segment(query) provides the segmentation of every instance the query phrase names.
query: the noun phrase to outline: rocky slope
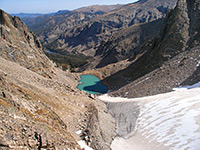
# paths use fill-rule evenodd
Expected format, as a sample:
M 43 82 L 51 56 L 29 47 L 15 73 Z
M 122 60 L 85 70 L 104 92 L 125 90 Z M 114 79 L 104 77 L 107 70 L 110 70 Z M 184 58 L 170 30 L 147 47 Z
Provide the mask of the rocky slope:
M 145 54 L 127 68 L 104 80 L 104 82 L 108 84 L 112 90 L 120 89 L 112 93 L 112 95 L 119 96 L 135 97 L 148 95 L 152 95 L 164 92 L 171 91 L 175 87 L 179 86 L 183 82 L 191 83 L 187 79 L 199 81 L 199 63 L 200 57 L 199 42 L 199 22 L 200 8 L 199 10 L 200 0 L 191 1 L 187 0 L 179 0 L 175 9 L 168 14 L 165 20 L 160 33 L 158 37 L 153 40 L 150 44 L 144 47 Z
M 161 1 L 153 0 L 149 0 L 145 1 L 140 1 L 136 3 L 129 4 L 124 6 L 119 9 L 114 10 L 98 17 L 89 22 L 76 26 L 69 30 L 67 30 L 63 33 L 56 39 L 52 42 L 45 46 L 52 49 L 60 49 L 72 53 L 81 53 L 92 56 L 94 55 L 97 48 L 102 41 L 106 41 L 113 33 L 122 29 L 130 26 L 134 24 L 151 22 L 158 19 L 163 17 L 168 9 L 175 7 L 176 0 L 159 0 Z
M 99 55 L 101 59 L 98 59 L 97 64 L 97 65 L 93 67 L 97 68 L 100 68 L 112 63 L 116 63 L 122 60 L 124 60 L 128 58 L 131 59 L 131 58 L 136 56 L 138 53 L 142 53 L 140 50 L 142 46 L 143 43 L 152 39 L 158 35 L 162 25 L 163 21 L 163 19 L 159 19 L 157 20 L 152 22 L 141 24 L 133 25 L 118 32 L 111 36 L 107 42 L 101 44 L 98 48 L 96 52 L 95 56 L 97 59 Z
M 26 26 L 16 17 L 12 17 L 3 11 L 1 10 L 0 20 L 1 24 L 1 32 L 0 40 L 1 44 L 0 55 L 0 108 L 0 149 L 81 149 L 77 142 L 77 141 L 84 140 L 92 147 L 95 149 L 110 149 L 110 144 L 115 133 L 114 132 L 115 127 L 114 122 L 110 115 L 107 112 L 106 106 L 103 103 L 93 99 L 87 94 L 76 89 L 78 76 L 67 72 L 64 72 L 54 67 L 50 60 L 45 56 L 34 35 L 28 31 Z M 82 130 L 80 134 L 76 134 L 78 130 Z
M 92 5 L 94 6 L 90 6 L 81 8 L 71 11 L 63 10 L 64 11 L 59 11 L 56 13 L 49 14 L 45 15 L 35 18 L 23 18 L 23 20 L 31 31 L 35 32 L 38 36 L 44 45 L 48 44 L 49 43 L 58 38 L 59 38 L 60 34 L 71 28 L 84 23 L 91 20 L 96 17 L 114 9 L 119 8 L 123 5 Z
M 34 33 L 30 32 L 29 31 L 25 24 L 17 17 L 13 17 L 4 12 L 4 11 L 0 10 L 0 39 L 1 37 L 0 44 L 0 56 L 8 60 L 18 63 L 23 66 L 27 68 L 44 76 L 47 76 L 51 78 L 53 75 L 53 65 L 49 59 L 45 56 L 42 50 L 42 47 L 38 39 Z

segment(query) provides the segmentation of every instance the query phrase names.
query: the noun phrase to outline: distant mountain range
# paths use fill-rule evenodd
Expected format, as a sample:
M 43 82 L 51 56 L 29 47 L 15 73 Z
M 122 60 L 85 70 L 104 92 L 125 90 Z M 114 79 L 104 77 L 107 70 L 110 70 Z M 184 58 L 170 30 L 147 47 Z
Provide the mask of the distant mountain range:
M 175 6 L 176 0 L 162 0 L 158 1 L 154 0 L 150 0 L 146 1 L 141 1 L 123 6 L 119 5 L 109 6 L 91 6 L 83 8 L 68 12 L 66 14 L 50 16 L 42 16 L 32 19 L 24 19 L 23 21 L 26 23 L 30 30 L 35 32 L 39 37 L 44 47 L 59 52 L 66 52 L 76 54 L 80 53 L 85 55 L 94 56 L 98 47 L 102 41 L 107 41 L 114 33 L 132 25 L 150 22 L 158 19 L 164 17 L 167 10 L 172 8 Z
M 18 13 L 16 14 L 10 14 L 13 16 L 17 16 L 21 18 L 35 18 L 43 15 L 45 14 L 35 13 Z
M 84 23 L 90 21 L 94 18 L 114 9 L 120 8 L 123 5 L 94 5 L 96 6 L 92 6 L 80 8 L 72 11 L 60 11 L 56 13 L 52 14 L 49 14 L 41 16 L 34 18 L 23 18 L 23 20 L 31 31 L 35 32 L 40 38 L 41 42 L 45 45 L 51 43 L 56 39 L 63 33 L 74 27 Z M 49 49 L 53 49 L 53 46 L 52 48 Z
M 147 0 L 125 5 L 97 5 L 85 7 L 71 11 L 65 10 L 50 14 L 44 15 L 34 18 L 22 18 L 30 30 L 36 33 L 45 49 L 57 52 L 58 53 L 66 55 L 83 55 L 96 57 L 86 65 L 82 66 L 80 70 L 91 68 L 101 67 L 135 56 L 137 50 L 142 43 L 155 37 L 159 32 L 164 17 L 167 10 L 174 8 L 177 0 L 162 0 L 158 1 L 154 0 Z M 85 63 L 85 58 L 84 60 L 80 60 L 81 64 Z M 65 60 L 60 62 L 66 62 Z M 69 66 L 74 66 L 73 64 Z

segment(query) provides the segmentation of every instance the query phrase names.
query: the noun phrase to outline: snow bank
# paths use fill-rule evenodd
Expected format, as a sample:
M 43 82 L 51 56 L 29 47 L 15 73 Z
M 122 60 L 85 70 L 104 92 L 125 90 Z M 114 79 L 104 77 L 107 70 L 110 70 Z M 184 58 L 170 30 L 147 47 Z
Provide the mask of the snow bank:
M 183 149 L 198 150 L 200 147 L 200 121 L 199 123 L 200 115 L 200 100 L 200 90 L 190 91 L 184 92 L 180 92 L 175 95 L 169 97 L 165 99 L 159 99 L 156 101 L 149 102 L 145 104 L 141 111 L 136 128 L 139 133 L 150 142 L 152 141 L 156 141 L 162 145 L 171 147 L 168 149 Z
M 181 149 L 198 150 L 200 149 L 200 87 L 200 82 L 192 86 L 182 87 L 177 88 L 175 91 L 169 93 L 146 97 L 140 98 L 129 99 L 123 98 L 113 98 L 106 95 L 100 96 L 99 99 L 108 102 L 122 102 L 127 103 L 136 101 L 140 103 L 140 113 L 137 121 L 135 130 L 130 137 L 126 139 L 121 137 L 116 137 L 111 146 L 112 150 L 149 150 L 177 150 Z

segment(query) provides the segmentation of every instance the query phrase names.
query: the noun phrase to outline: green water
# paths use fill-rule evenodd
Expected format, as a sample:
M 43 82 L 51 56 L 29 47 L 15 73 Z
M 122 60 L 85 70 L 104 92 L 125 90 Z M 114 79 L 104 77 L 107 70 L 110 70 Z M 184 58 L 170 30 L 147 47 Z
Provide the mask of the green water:
M 79 82 L 80 84 L 76 87 L 80 90 L 86 91 L 87 93 L 94 94 L 103 94 L 107 93 L 108 89 L 107 86 L 103 85 L 98 77 L 91 75 L 87 74 L 89 75 L 81 75 L 81 80 Z

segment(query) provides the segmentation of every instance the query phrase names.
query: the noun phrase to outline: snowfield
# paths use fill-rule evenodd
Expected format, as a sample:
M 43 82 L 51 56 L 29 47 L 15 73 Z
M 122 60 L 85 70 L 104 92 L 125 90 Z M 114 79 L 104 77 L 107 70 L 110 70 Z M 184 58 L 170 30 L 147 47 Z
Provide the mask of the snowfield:
M 134 130 L 127 135 L 123 137 L 116 137 L 113 142 L 111 146 L 112 150 L 200 150 L 200 82 L 192 86 L 182 87 L 175 89 L 175 91 L 169 93 L 146 97 L 140 98 L 135 98 L 131 99 L 116 97 L 117 98 L 110 97 L 106 95 L 99 96 L 99 99 L 105 102 L 110 103 L 127 103 L 128 106 L 134 104 L 130 102 L 136 102 L 139 106 L 140 111 L 136 121 Z M 133 114 L 129 113 L 131 114 L 126 115 L 125 121 Z M 125 107 L 127 105 L 122 105 Z M 128 121 L 125 122 L 129 123 Z

